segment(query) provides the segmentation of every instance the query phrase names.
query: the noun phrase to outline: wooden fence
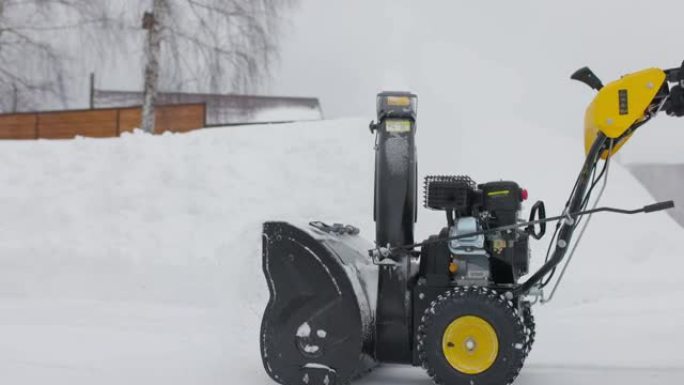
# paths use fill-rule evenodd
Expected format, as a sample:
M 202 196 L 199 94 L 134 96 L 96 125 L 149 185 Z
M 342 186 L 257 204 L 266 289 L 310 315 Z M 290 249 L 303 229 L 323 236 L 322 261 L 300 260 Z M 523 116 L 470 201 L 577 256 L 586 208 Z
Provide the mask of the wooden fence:
M 0 139 L 67 139 L 79 136 L 101 138 L 116 137 L 125 132 L 129 132 L 140 125 L 141 115 L 141 107 L 99 109 L 10 114 L 0 114 Z M 206 109 L 204 104 L 160 105 L 156 110 L 156 132 L 161 133 L 166 131 L 175 132 L 186 132 L 201 128 L 206 126 Z
M 162 105 L 193 104 L 201 103 L 206 105 L 206 122 L 208 126 L 218 126 L 277 122 L 282 121 L 319 120 L 324 118 L 318 98 L 245 95 L 241 94 L 211 94 L 174 92 L 174 93 L 160 92 L 157 97 L 157 103 Z M 143 100 L 143 92 L 99 90 L 92 89 L 92 104 L 97 108 L 115 108 L 140 105 Z M 263 121 L 265 115 L 268 121 Z

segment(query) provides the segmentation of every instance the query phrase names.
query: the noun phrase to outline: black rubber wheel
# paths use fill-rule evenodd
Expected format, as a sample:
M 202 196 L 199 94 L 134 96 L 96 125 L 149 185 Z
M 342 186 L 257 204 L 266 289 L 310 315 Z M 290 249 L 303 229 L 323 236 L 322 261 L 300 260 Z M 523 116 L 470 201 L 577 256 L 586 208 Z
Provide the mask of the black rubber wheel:
M 526 354 L 525 349 L 527 340 L 521 314 L 515 306 L 502 295 L 490 289 L 475 287 L 468 288 L 454 288 L 439 296 L 426 310 L 419 327 L 418 340 L 419 357 L 422 365 L 436 384 L 445 385 L 507 385 L 513 382 L 521 370 Z M 495 336 L 496 348 L 486 354 L 489 360 L 474 371 L 463 370 L 463 366 L 455 365 L 453 353 L 449 349 L 460 349 L 458 359 L 463 358 L 466 362 L 471 351 L 454 345 L 448 337 L 453 334 L 454 324 L 458 328 L 463 319 L 476 320 L 475 330 L 486 329 Z M 468 349 L 488 349 L 485 343 L 477 347 L 473 340 L 467 337 Z M 469 332 L 457 332 L 461 338 Z M 478 325 L 490 325 L 483 328 Z M 457 340 L 456 344 L 460 344 L 461 340 Z
M 522 321 L 524 326 L 525 338 L 525 344 L 524 351 L 526 358 L 531 351 L 535 341 L 536 333 L 536 325 L 534 317 L 532 311 L 530 302 L 522 302 L 521 305 L 521 311 Z

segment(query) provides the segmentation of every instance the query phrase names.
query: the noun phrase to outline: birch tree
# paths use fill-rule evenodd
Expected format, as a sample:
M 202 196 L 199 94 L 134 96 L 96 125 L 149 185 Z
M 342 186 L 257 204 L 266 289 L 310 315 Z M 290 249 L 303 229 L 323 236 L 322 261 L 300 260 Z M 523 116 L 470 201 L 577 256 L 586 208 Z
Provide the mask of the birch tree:
M 168 14 L 168 2 L 165 0 L 153 0 L 153 5 L 152 12 L 146 12 L 143 17 L 143 28 L 148 31 L 145 53 L 146 53 L 146 64 L 144 72 L 143 105 L 141 119 L 141 127 L 145 132 L 152 133 L 155 131 L 156 123 L 156 112 L 155 108 L 158 91 L 159 79 L 159 62 L 161 53 L 162 31 L 162 26 L 165 18 Z
M 144 91 L 141 127 L 145 132 L 154 132 L 155 101 L 161 85 L 176 91 L 199 91 L 215 93 L 224 92 L 243 92 L 257 85 L 269 71 L 270 65 L 276 56 L 281 11 L 291 4 L 292 0 L 152 0 L 151 9 L 143 18 L 143 27 L 148 32 L 145 46 L 146 60 L 144 75 Z

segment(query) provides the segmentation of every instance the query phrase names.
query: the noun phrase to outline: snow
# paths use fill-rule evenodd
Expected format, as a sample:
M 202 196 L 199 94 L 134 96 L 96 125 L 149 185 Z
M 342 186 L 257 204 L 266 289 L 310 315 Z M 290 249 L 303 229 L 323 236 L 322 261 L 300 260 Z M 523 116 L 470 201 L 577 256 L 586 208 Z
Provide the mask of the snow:
M 530 385 L 546 385 L 550 384 L 559 385 L 597 384 L 598 385 L 610 383 L 623 384 L 669 385 L 680 382 L 684 375 L 684 370 L 673 368 L 668 368 L 656 370 L 640 368 L 613 367 L 596 365 L 590 366 L 559 365 L 554 366 L 540 365 L 529 365 L 522 371 L 515 384 Z M 387 366 L 374 371 L 354 385 L 364 385 L 399 384 L 406 385 L 433 385 L 432 381 L 422 370 L 400 366 Z
M 632 173 L 649 191 L 654 197 L 660 200 L 666 200 L 675 197 L 681 196 L 682 189 L 681 185 L 684 178 L 684 164 L 631 164 L 627 167 Z M 684 227 L 684 208 L 681 204 L 668 212 L 680 225 Z
M 259 356 L 259 324 L 268 294 L 261 268 L 261 223 L 269 218 L 304 222 L 311 219 L 355 224 L 368 239 L 374 234 L 372 220 L 373 136 L 367 131 L 368 117 L 356 119 L 210 129 L 187 134 L 152 136 L 136 133 L 117 139 L 58 141 L 0 142 L 0 213 L 0 373 L 4 383 L 19 384 L 225 384 L 237 379 L 246 384 L 269 384 Z M 537 309 L 537 342 L 519 384 L 568 383 L 677 383 L 684 379 L 684 306 L 680 272 L 684 266 L 678 247 L 682 229 L 663 213 L 626 217 L 614 215 L 595 216 L 555 301 Z M 521 121 L 498 121 L 488 115 L 457 130 L 432 124 L 437 118 L 427 113 L 417 135 L 419 174 L 469 173 L 477 181 L 514 179 L 529 190 L 531 199 L 546 199 L 549 215 L 560 211 L 582 162 L 581 138 L 565 138 Z M 614 163 L 603 202 L 612 206 L 639 207 L 654 200 L 621 165 Z M 360 384 L 429 383 L 421 369 L 380 368 Z M 444 220 L 440 213 L 419 210 L 418 239 L 437 232 Z M 534 257 L 538 265 L 546 243 L 535 244 Z
M 311 363 L 309 363 L 303 366 L 306 368 L 319 369 L 321 369 L 326 370 L 330 372 L 335 372 L 335 370 L 325 365 L 321 364 Z
M 311 329 L 309 324 L 305 322 L 299 327 L 296 333 L 296 336 L 299 337 L 304 338 L 308 338 L 311 334 Z
M 657 117 L 646 129 L 637 131 L 633 138 L 624 147 L 625 150 L 618 153 L 620 162 L 627 165 L 644 163 L 653 164 L 663 164 L 667 165 L 684 163 L 684 152 L 681 145 L 684 140 L 684 132 L 681 127 L 681 119 L 667 116 L 665 113 L 661 113 Z
M 302 121 L 320 120 L 323 118 L 322 113 L 319 108 L 296 107 L 298 108 L 290 107 L 280 107 L 278 108 L 266 108 L 255 111 L 250 117 L 250 121 L 255 122 L 279 122 Z

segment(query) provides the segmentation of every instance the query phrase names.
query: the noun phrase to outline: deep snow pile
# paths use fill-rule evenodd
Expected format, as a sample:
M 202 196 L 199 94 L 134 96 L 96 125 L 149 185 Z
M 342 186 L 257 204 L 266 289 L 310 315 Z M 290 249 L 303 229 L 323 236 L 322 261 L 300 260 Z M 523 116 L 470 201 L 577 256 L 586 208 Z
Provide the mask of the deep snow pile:
M 367 237 L 372 238 L 372 202 L 373 138 L 366 129 L 369 118 L 279 125 L 235 127 L 156 137 L 134 134 L 111 140 L 78 139 L 73 141 L 0 142 L 0 318 L 0 373 L 14 384 L 177 383 L 217 384 L 240 378 L 242 384 L 268 383 L 258 355 L 258 325 L 267 294 L 260 268 L 260 224 L 268 219 L 341 221 L 358 225 Z M 555 302 L 539 310 L 538 343 L 529 361 L 534 365 L 682 367 L 684 336 L 679 329 L 684 320 L 679 272 L 684 266 L 678 247 L 681 229 L 665 214 L 633 217 L 606 216 L 594 218 Z M 581 138 L 566 140 L 517 122 L 486 121 L 476 130 L 419 127 L 418 144 L 420 173 L 467 173 L 477 180 L 514 179 L 530 190 L 531 199 L 546 199 L 549 212 L 559 211 L 582 163 Z M 653 200 L 621 166 L 614 164 L 603 203 L 636 208 Z M 442 214 L 420 210 L 418 237 L 434 233 L 443 225 Z M 543 258 L 544 243 L 536 246 L 535 260 Z

